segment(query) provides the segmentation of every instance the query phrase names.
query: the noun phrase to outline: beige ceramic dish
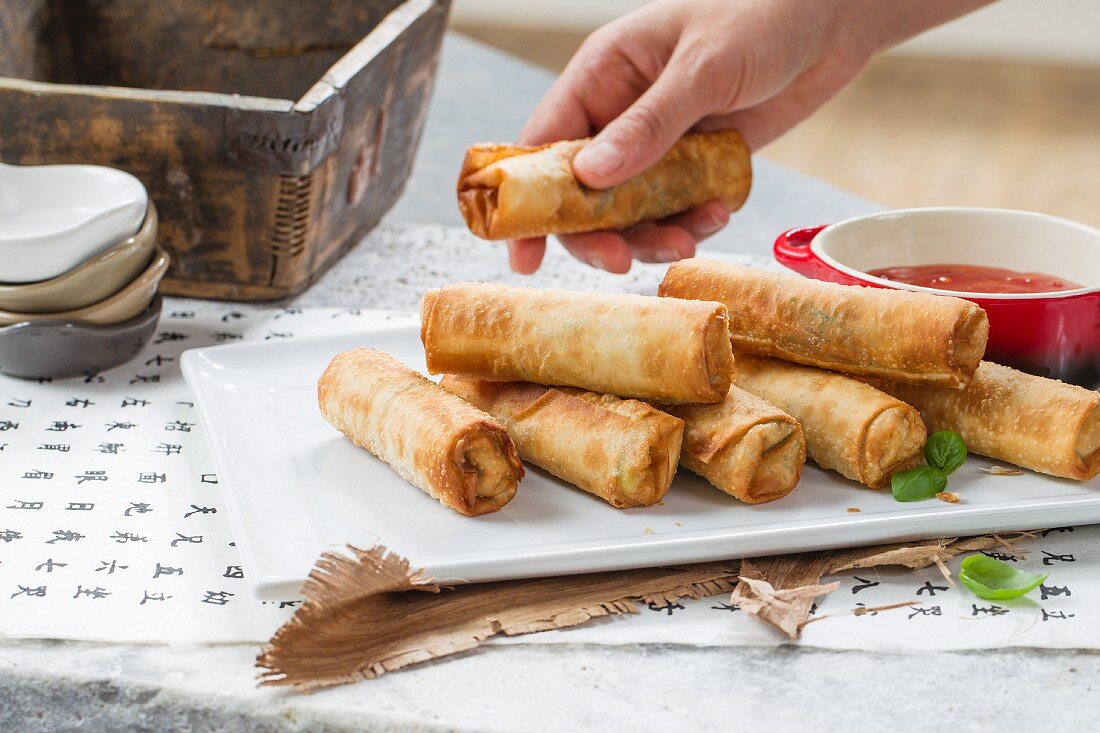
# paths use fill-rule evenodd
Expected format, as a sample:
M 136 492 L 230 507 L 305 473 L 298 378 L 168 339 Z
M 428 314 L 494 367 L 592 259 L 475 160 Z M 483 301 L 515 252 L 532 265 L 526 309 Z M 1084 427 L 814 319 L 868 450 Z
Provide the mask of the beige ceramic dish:
M 106 325 L 118 323 L 131 319 L 142 313 L 153 299 L 160 281 L 166 273 L 170 262 L 169 257 L 163 249 L 158 248 L 152 260 L 143 272 L 128 285 L 118 292 L 106 299 L 83 308 L 53 313 L 28 314 L 10 311 L 0 310 L 0 326 L 23 322 L 47 321 L 99 325 Z
M 156 246 L 158 219 L 154 205 L 150 202 L 143 224 L 138 232 L 63 274 L 51 279 L 25 284 L 0 284 L 0 309 L 26 314 L 54 314 L 81 309 L 104 300 L 119 292 L 148 267 Z

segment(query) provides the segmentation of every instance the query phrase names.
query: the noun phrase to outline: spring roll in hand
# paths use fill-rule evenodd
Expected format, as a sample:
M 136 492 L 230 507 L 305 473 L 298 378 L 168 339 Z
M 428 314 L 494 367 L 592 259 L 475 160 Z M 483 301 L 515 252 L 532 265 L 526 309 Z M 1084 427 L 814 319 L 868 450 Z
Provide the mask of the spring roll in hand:
M 465 515 L 477 515 L 498 510 L 512 499 L 524 472 L 511 439 L 495 419 L 433 383 L 389 355 L 373 349 L 359 348 L 335 356 L 318 382 L 318 404 L 325 419 L 354 442 L 387 463 L 398 474 L 445 505 Z
M 737 131 L 689 133 L 683 137 L 651 168 L 621 185 L 599 190 L 586 187 L 577 180 L 572 169 L 573 158 L 589 140 L 571 140 L 535 147 L 484 144 L 471 147 L 466 154 L 458 184 L 459 207 L 471 231 L 479 237 L 492 240 L 622 228 L 679 213 L 714 199 L 723 202 L 731 211 L 739 209 L 747 197 L 751 183 L 751 166 L 748 148 Z
M 985 352 L 989 324 L 984 310 L 965 299 L 909 291 L 840 285 L 709 260 L 689 259 L 671 265 L 658 291 L 661 296 L 723 302 L 729 310 L 731 336 L 735 351 L 767 356 L 851 374 L 958 388 L 967 383 Z
M 1100 474 L 1100 393 L 1058 381 L 1028 374 L 983 360 L 965 389 L 955 390 L 874 380 L 876 386 L 918 408 L 931 431 L 949 430 L 959 433 L 970 451 L 1050 475 L 1079 480 L 1088 480 Z
M 663 498 L 673 479 L 680 453 L 684 427 L 683 422 L 642 402 L 568 388 L 551 388 L 524 382 L 487 382 L 448 375 L 440 382 L 444 388 L 497 418 L 505 427 L 517 447 L 520 457 L 620 508 L 654 505 Z
M 926 429 L 917 410 L 881 391 L 847 376 L 810 367 L 770 359 L 739 354 L 736 385 L 782 409 L 801 423 L 810 457 L 819 465 L 872 488 L 880 488 L 888 484 L 892 473 L 913 467 L 922 463 Z
M 548 385 L 571 386 L 594 392 L 671 403 L 720 402 L 728 390 L 733 369 L 733 356 L 728 335 L 725 305 L 622 294 L 583 293 L 466 282 L 427 292 L 421 306 L 421 334 L 428 368 L 431 374 L 451 373 L 490 381 L 522 381 Z
M 685 426 L 684 443 L 680 459 L 682 465 L 702 476 L 719 489 L 747 503 L 762 503 L 776 500 L 790 493 L 798 483 L 806 455 L 806 445 L 802 429 L 796 420 L 776 407 L 733 385 L 724 401 L 714 405 L 678 405 L 664 407 L 669 413 L 684 420 Z

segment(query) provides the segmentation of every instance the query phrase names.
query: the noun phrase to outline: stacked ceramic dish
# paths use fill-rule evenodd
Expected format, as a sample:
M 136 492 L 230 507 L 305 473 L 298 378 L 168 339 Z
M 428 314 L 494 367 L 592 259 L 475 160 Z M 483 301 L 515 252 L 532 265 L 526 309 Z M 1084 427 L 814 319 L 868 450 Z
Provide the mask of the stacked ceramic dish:
M 72 165 L 23 167 L 0 164 L 0 374 L 27 378 L 56 377 L 93 373 L 121 364 L 136 355 L 150 339 L 160 315 L 161 303 L 156 291 L 170 264 L 167 254 L 156 245 L 157 214 L 142 183 L 130 174 L 104 167 Z

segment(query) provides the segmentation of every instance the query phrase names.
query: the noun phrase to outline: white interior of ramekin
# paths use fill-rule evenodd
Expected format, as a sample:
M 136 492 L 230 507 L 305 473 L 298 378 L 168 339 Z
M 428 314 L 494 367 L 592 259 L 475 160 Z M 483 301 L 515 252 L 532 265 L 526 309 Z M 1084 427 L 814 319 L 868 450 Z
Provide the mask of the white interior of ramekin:
M 1100 230 L 1072 221 L 1039 213 L 1014 210 L 960 207 L 943 207 L 899 210 L 857 217 L 832 224 L 821 231 L 812 241 L 811 248 L 826 263 L 850 275 L 892 287 L 959 296 L 958 292 L 905 284 L 866 275 L 867 271 L 886 267 L 946 263 L 999 267 L 1026 272 L 1038 272 L 1060 277 L 1085 286 L 1074 290 L 1037 294 L 966 293 L 964 297 L 1007 299 L 1032 299 L 1038 297 L 1065 297 L 1100 291 Z

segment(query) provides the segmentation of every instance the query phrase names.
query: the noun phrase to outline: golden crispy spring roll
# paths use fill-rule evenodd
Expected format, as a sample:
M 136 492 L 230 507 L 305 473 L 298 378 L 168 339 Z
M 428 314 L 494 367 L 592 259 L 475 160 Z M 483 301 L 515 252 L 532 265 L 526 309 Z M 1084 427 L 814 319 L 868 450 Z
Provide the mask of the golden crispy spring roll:
M 661 500 L 671 484 L 680 454 L 684 425 L 682 421 L 639 401 L 567 388 L 552 388 L 525 382 L 489 382 L 448 375 L 440 382 L 444 388 L 497 418 L 507 429 L 522 458 L 619 508 L 654 505 Z
M 478 515 L 498 510 L 513 498 L 524 472 L 511 439 L 495 419 L 433 383 L 384 352 L 361 347 L 335 356 L 318 382 L 318 401 L 324 418 L 354 442 L 387 463 L 398 474 L 445 505 L 465 515 Z
M 467 282 L 427 292 L 421 306 L 422 336 L 428 369 L 433 374 L 449 373 L 492 381 L 524 381 L 547 385 L 571 386 L 600 393 L 672 403 L 720 402 L 728 391 L 733 367 L 725 305 L 624 294 L 583 293 Z
M 682 465 L 705 478 L 719 489 L 747 503 L 762 503 L 776 500 L 790 493 L 799 481 L 806 454 L 806 445 L 802 429 L 796 420 L 771 404 L 733 385 L 724 402 L 711 405 L 676 405 L 663 408 L 685 422 L 684 443 L 680 459 Z
M 810 457 L 819 465 L 872 488 L 880 488 L 888 484 L 892 473 L 921 464 L 927 432 L 919 413 L 911 406 L 853 378 L 814 368 L 770 359 L 739 354 L 735 381 L 738 386 L 787 412 L 801 424 Z
M 983 360 L 965 390 L 955 390 L 874 380 L 873 384 L 918 408 L 930 431 L 949 430 L 960 434 L 970 451 L 1050 475 L 1086 481 L 1100 474 L 1100 393 L 1058 381 L 1031 375 Z
M 986 313 L 974 303 L 958 298 L 899 290 L 846 286 L 713 261 L 693 259 L 671 265 L 658 291 L 661 296 L 723 302 L 729 308 L 731 336 L 735 351 L 773 357 L 851 374 L 958 388 L 966 384 L 984 354 L 988 332 Z
M 681 138 L 651 169 L 620 185 L 600 190 L 588 188 L 575 178 L 572 167 L 573 157 L 589 140 L 564 141 L 536 147 L 486 144 L 476 145 L 468 149 L 458 183 L 458 205 L 471 231 L 479 237 L 493 240 L 620 228 L 678 213 L 714 199 L 722 202 L 732 211 L 741 208 L 751 187 L 751 163 L 747 146 L 737 131 L 690 133 Z

